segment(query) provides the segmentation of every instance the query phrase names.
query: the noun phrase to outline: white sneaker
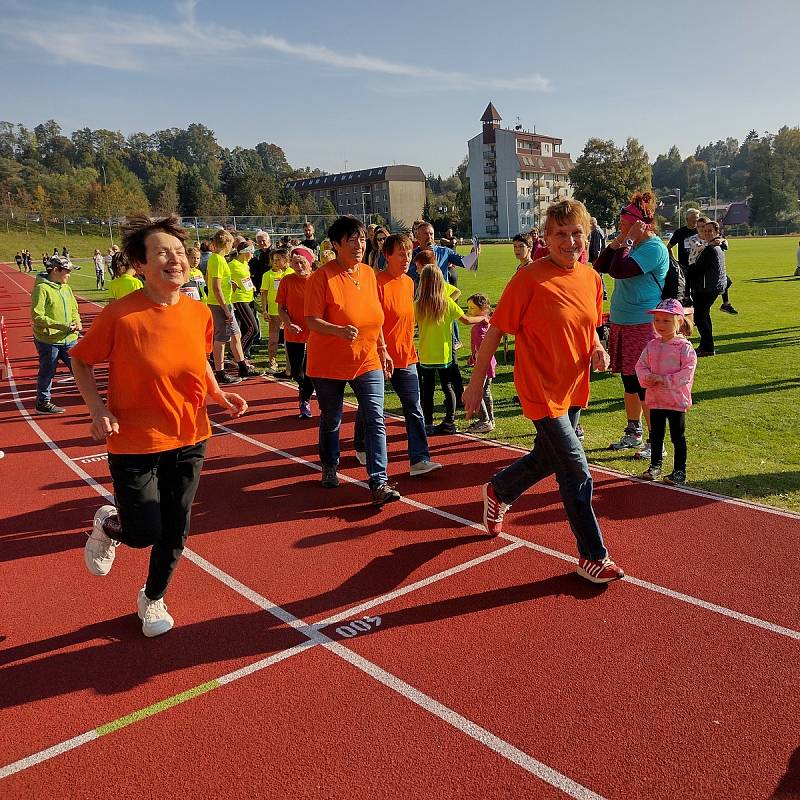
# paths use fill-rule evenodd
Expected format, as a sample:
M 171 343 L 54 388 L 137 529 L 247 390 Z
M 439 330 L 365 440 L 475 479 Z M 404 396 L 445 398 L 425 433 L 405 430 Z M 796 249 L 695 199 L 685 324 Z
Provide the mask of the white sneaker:
M 412 476 L 419 476 L 441 469 L 443 465 L 439 463 L 428 460 L 424 460 L 411 465 L 409 474 Z
M 137 613 L 142 622 L 142 632 L 147 637 L 154 637 L 168 632 L 174 625 L 174 620 L 168 612 L 163 599 L 152 601 L 146 597 L 144 587 L 139 592 L 137 599 Z
M 648 439 L 643 447 L 635 453 L 633 457 L 636 459 L 651 461 L 652 457 L 652 450 L 650 441 Z M 666 453 L 666 448 L 664 444 L 662 447 L 662 460 Z
M 367 457 L 365 451 L 361 451 L 355 450 L 355 456 L 357 460 L 360 465 L 365 466 L 367 462 Z
M 99 508 L 94 517 L 93 528 L 85 544 L 84 553 L 85 564 L 90 573 L 96 576 L 106 576 L 114 563 L 116 547 L 119 543 L 108 536 L 103 529 L 103 522 L 110 517 L 116 515 L 118 509 L 111 505 L 104 505 Z

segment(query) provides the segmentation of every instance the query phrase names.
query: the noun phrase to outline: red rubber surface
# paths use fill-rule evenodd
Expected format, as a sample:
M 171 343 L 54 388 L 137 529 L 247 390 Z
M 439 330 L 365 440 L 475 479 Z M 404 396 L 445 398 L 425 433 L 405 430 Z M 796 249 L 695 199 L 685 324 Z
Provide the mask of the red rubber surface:
M 625 582 L 599 590 L 576 577 L 569 562 L 525 547 L 343 619 L 380 615 L 381 626 L 349 639 L 328 626 L 328 635 L 457 713 L 601 796 L 626 798 L 751 798 L 799 796 L 800 788 L 798 641 Z M 0 640 L 0 767 L 303 641 L 304 637 L 184 558 L 166 598 L 177 627 L 163 638 L 145 640 L 135 615 L 135 598 L 146 571 L 146 554 L 121 547 L 111 575 L 93 579 L 83 567 L 84 532 L 102 498 L 36 436 L 1 382 L 0 387 L 0 482 L 0 586 L 6 589 Z M 557 797 L 560 792 L 319 646 L 0 781 L 2 797 L 159 797 L 175 794 L 222 797 Z M 211 441 L 193 515 L 190 549 L 303 621 L 317 621 L 505 546 L 510 542 L 402 502 L 374 510 L 363 487 L 345 483 L 335 492 L 318 487 L 315 422 L 297 421 L 295 390 L 272 382 L 250 381 L 238 387 L 252 405 L 247 417 L 225 425 L 255 442 L 217 430 Z M 797 583 L 799 519 L 597 473 L 595 507 L 612 554 L 629 575 L 797 631 L 800 625 Z M 408 478 L 402 423 L 389 420 L 390 478 L 406 496 L 473 521 L 481 518 L 480 485 L 518 454 L 464 437 L 433 439 L 432 454 L 446 469 L 421 478 Z M 508 518 L 507 533 L 573 556 L 576 548 L 551 479 L 516 502 Z M 69 409 L 65 415 L 34 420 L 75 464 L 110 490 L 105 460 L 86 461 L 105 449 L 88 438 L 87 418 L 73 383 L 55 383 L 53 400 Z M 28 411 L 32 409 L 36 367 L 24 292 L 31 280 L 0 266 L 0 313 L 7 317 L 15 381 Z M 349 409 L 343 425 L 341 472 L 359 480 L 366 478 L 349 451 L 353 416 Z M 259 442 L 308 462 L 297 463 L 259 446 Z

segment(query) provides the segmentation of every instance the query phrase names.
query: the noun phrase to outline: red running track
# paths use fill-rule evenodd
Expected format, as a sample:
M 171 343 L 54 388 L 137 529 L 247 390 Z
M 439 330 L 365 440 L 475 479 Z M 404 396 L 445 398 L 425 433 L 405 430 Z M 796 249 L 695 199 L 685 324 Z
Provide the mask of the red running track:
M 798 517 L 596 472 L 596 507 L 610 550 L 633 579 L 599 589 L 574 576 L 574 543 L 551 480 L 514 505 L 505 536 L 491 540 L 469 522 L 480 518 L 479 485 L 516 453 L 459 436 L 434 440 L 434 457 L 447 465 L 440 473 L 409 479 L 400 423 L 389 420 L 390 471 L 405 499 L 378 512 L 368 505 L 365 487 L 347 481 L 337 492 L 318 488 L 315 424 L 295 419 L 295 392 L 269 380 L 242 385 L 252 412 L 232 424 L 218 417 L 196 503 L 189 552 L 179 567 L 168 599 L 177 627 L 164 638 L 144 640 L 133 608 L 147 563 L 144 553 L 123 549 L 107 579 L 89 577 L 82 563 L 83 532 L 109 483 L 102 447 L 92 442 L 74 383 L 56 383 L 55 397 L 69 412 L 56 418 L 25 418 L 33 405 L 36 363 L 27 320 L 28 279 L 0 266 L 0 312 L 8 319 L 14 386 L 0 384 L 1 510 L 0 584 L 6 589 L 0 645 L 0 776 L 1 797 L 162 797 L 170 793 L 219 797 L 493 798 L 498 797 L 739 798 L 794 797 L 800 792 L 797 552 Z M 348 451 L 352 411 L 344 422 L 342 474 L 359 482 L 365 476 Z

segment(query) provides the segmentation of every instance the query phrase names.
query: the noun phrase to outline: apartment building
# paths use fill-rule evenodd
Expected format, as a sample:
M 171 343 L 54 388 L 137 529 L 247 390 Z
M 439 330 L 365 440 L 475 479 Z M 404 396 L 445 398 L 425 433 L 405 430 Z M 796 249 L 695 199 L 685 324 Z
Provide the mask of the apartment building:
M 407 165 L 393 165 L 291 181 L 286 184 L 294 188 L 301 196 L 312 195 L 319 205 L 324 198 L 328 198 L 339 214 L 351 214 L 367 220 L 371 214 L 379 214 L 390 224 L 393 230 L 410 229 L 413 221 L 421 217 L 425 203 L 425 175 L 420 167 Z
M 520 232 L 527 232 L 533 227 L 539 227 L 548 205 L 561 198 L 572 197 L 573 191 L 568 176 L 574 165 L 569 153 L 561 152 L 562 139 L 525 131 L 518 125 L 512 130 L 501 128 L 501 115 L 490 101 L 481 119 L 483 131 L 468 141 L 472 226 L 473 234 L 483 238 L 510 238 Z

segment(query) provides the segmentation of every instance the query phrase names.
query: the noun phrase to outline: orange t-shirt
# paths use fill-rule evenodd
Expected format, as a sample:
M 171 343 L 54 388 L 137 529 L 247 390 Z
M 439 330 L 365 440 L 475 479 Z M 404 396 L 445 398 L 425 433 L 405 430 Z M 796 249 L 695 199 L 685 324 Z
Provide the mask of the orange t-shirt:
M 193 445 L 210 437 L 211 433 L 205 402 L 207 391 L 207 357 L 211 350 L 213 334 L 212 316 L 207 306 L 181 294 L 176 305 L 162 306 L 155 303 L 142 290 L 131 294 L 109 305 L 97 316 L 86 334 L 71 351 L 72 356 L 90 365 L 109 362 L 107 406 L 119 423 L 119 433 L 107 437 L 107 451 L 117 454 L 140 454 L 160 452 Z
M 337 260 L 332 260 L 313 273 L 307 284 L 304 313 L 306 317 L 316 317 L 338 326 L 354 325 L 360 332 L 352 342 L 338 336 L 321 334 L 310 330 L 307 352 L 307 374 L 312 377 L 349 380 L 374 369 L 382 369 L 377 350 L 377 341 L 384 317 L 378 298 L 375 273 L 368 265 L 360 263 L 358 274 L 351 278 Z
M 588 403 L 590 362 L 595 332 L 602 316 L 602 287 L 599 275 L 590 267 L 578 263 L 572 270 L 564 270 L 547 260 L 539 260 L 520 269 L 509 281 L 491 318 L 491 324 L 505 333 L 515 335 L 515 354 L 514 383 L 521 401 L 524 415 L 532 420 L 563 415 L 573 406 L 585 407 Z
M 291 272 L 281 279 L 276 296 L 276 303 L 279 308 L 285 308 L 291 321 L 302 328 L 301 333 L 297 334 L 291 332 L 285 325 L 284 332 L 285 341 L 289 342 L 304 343 L 308 340 L 309 332 L 305 316 L 305 294 L 310 276 L 304 277 L 297 273 Z
M 414 329 L 415 325 L 414 306 L 414 282 L 406 273 L 394 278 L 388 272 L 384 271 L 377 274 L 377 287 L 378 297 L 384 313 L 383 333 L 388 352 L 396 368 L 405 368 L 419 360 L 414 344 Z

